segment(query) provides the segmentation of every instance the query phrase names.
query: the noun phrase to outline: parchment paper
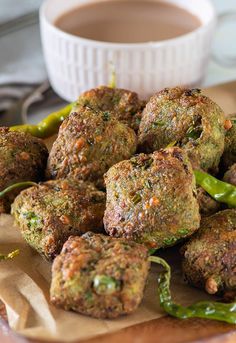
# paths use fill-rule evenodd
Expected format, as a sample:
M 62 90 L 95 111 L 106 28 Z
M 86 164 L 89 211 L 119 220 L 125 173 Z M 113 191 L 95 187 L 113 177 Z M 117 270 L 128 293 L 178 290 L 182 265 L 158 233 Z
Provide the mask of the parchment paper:
M 21 237 L 19 230 L 13 223 L 13 218 L 9 215 L 0 215 L 0 253 L 7 253 L 18 248 L 20 249 L 20 254 L 12 260 L 4 261 L 0 262 L 0 298 L 5 303 L 10 327 L 20 334 L 34 338 L 51 340 L 57 341 L 61 340 L 70 342 L 76 340 L 88 338 L 113 331 L 156 318 L 161 317 L 165 315 L 159 306 L 156 290 L 156 281 L 157 269 L 154 265 L 150 272 L 144 298 L 142 304 L 134 314 L 114 320 L 98 320 L 71 312 L 67 312 L 56 308 L 49 303 L 49 289 L 51 274 L 51 264 L 47 262 L 36 252 L 31 249 L 24 241 Z M 183 282 L 179 265 L 178 258 L 175 251 L 169 249 L 164 256 L 172 266 L 172 276 L 173 293 L 177 302 L 184 304 L 189 304 L 195 301 L 200 300 L 211 299 L 205 293 L 188 286 Z

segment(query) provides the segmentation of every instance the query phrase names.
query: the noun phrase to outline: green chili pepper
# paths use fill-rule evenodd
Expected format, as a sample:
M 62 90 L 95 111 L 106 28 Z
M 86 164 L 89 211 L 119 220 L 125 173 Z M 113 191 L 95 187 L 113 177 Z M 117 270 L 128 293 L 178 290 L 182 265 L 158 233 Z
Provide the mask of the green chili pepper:
M 111 61 L 110 65 L 110 69 L 111 75 L 110 80 L 108 86 L 111 88 L 116 88 L 116 73 L 115 68 L 113 63 Z
M 13 258 L 19 254 L 19 249 L 15 250 L 7 254 L 0 254 L 0 260 L 4 260 L 11 259 Z
M 158 264 L 164 267 L 164 271 L 160 272 L 157 278 L 158 284 L 158 290 L 160 302 L 161 307 L 170 315 L 181 319 L 192 318 L 201 318 L 210 319 L 227 322 L 227 323 L 234 324 L 236 323 L 236 302 L 227 304 L 224 303 L 207 301 L 198 302 L 192 305 L 185 307 L 174 303 L 171 296 L 170 289 L 170 283 L 171 271 L 170 267 L 166 261 L 159 257 L 154 256 L 150 256 L 149 259 L 150 261 Z
M 29 124 L 13 126 L 9 129 L 12 131 L 19 131 L 29 133 L 34 136 L 37 137 L 41 138 L 45 138 L 49 137 L 58 132 L 59 127 L 65 118 L 68 117 L 72 109 L 73 104 L 70 104 L 65 107 L 61 109 L 58 111 L 52 113 L 42 120 L 42 121 L 35 125 L 27 125 Z
M 226 204 L 231 207 L 236 207 L 236 188 L 235 186 L 225 182 L 221 181 L 210 175 L 204 172 L 198 171 L 200 170 L 195 170 L 194 173 L 197 185 L 201 186 L 212 198 L 219 202 L 225 203 Z
M 112 294 L 117 291 L 118 285 L 119 287 L 117 280 L 109 276 L 105 275 L 96 275 L 93 281 L 93 286 L 97 294 Z
M 21 182 L 13 184 L 6 188 L 2 191 L 0 193 L 0 198 L 2 198 L 8 193 L 18 188 L 25 188 L 30 186 L 34 186 L 38 184 L 37 183 L 29 181 L 24 181 L 26 182 Z

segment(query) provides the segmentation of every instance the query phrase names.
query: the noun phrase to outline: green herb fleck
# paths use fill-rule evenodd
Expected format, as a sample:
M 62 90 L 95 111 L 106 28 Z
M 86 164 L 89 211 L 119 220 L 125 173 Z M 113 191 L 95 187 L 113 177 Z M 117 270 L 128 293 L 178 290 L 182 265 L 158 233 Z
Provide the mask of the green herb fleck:
M 160 120 L 158 121 L 153 122 L 151 126 L 153 127 L 151 128 L 161 127 L 165 126 L 165 122 Z
M 104 113 L 103 111 L 103 120 L 105 121 L 109 121 L 110 117 L 110 112 L 109 111 L 105 111 Z
M 38 216 L 33 212 L 25 212 L 27 213 L 23 213 L 22 216 L 28 220 L 27 226 L 31 228 L 35 228 L 39 226 L 41 223 L 41 218 Z
M 153 163 L 153 159 L 151 158 L 148 159 L 143 162 L 143 169 L 145 170 L 149 168 L 152 164 Z
M 196 140 L 197 139 L 201 136 L 202 131 L 200 127 L 196 127 L 190 126 L 186 133 L 186 137 L 189 138 Z
M 130 162 L 132 165 L 132 166 L 137 167 L 139 164 L 136 157 L 131 157 Z
M 138 193 L 136 194 L 132 197 L 132 201 L 134 205 L 138 204 L 142 199 L 141 195 Z
M 184 236 L 188 234 L 189 232 L 189 230 L 187 229 L 179 229 L 177 232 L 178 234 L 182 236 L 183 235 Z
M 94 139 L 88 138 L 87 141 L 88 144 L 92 146 L 93 144 L 94 146 Z
M 145 184 L 144 182 L 145 186 L 149 189 L 152 189 L 152 182 L 151 184 L 150 180 L 146 179 L 148 180 L 145 180 Z
M 93 300 L 93 295 L 91 291 L 92 290 L 90 290 L 86 292 L 85 295 L 85 300 L 89 302 L 92 302 Z
M 94 132 L 94 133 L 98 135 L 99 134 L 101 134 L 101 132 L 100 128 L 96 128 Z
M 170 238 L 165 238 L 163 241 L 164 244 L 167 245 L 171 245 L 175 243 L 177 239 L 176 237 L 168 237 Z

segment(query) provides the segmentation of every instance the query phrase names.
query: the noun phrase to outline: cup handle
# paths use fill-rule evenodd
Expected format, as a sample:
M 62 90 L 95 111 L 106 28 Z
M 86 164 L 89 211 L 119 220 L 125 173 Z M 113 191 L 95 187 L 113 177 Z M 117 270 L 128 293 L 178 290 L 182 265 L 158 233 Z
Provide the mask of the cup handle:
M 226 54 L 225 55 L 223 51 L 214 51 L 214 49 L 213 48 L 212 56 L 213 60 L 218 64 L 225 67 L 232 67 L 236 66 L 236 53 L 235 56 L 230 56 Z M 236 11 L 232 11 L 234 12 L 226 12 L 218 16 L 218 29 L 222 28 L 225 24 L 230 22 L 234 22 L 236 27 Z M 233 44 L 233 43 L 234 42 L 230 43 Z M 235 31 L 236 33 L 236 28 Z

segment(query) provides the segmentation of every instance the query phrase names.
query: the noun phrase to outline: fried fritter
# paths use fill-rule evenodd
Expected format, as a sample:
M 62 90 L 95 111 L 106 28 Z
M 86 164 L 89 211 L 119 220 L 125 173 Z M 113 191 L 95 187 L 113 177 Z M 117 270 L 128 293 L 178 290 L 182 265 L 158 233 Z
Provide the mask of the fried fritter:
M 70 235 L 81 235 L 88 231 L 92 231 L 101 232 L 103 226 L 102 221 L 105 208 L 105 194 L 95 188 L 93 184 L 87 182 L 71 180 L 59 180 L 49 181 L 27 189 L 21 192 L 15 200 L 12 206 L 12 212 L 23 236 L 27 243 L 47 259 L 52 260 L 60 251 L 64 242 L 67 240 Z
M 125 123 L 136 131 L 137 131 L 140 123 L 141 115 L 142 110 L 145 105 L 144 101 L 139 100 L 137 93 L 128 90 L 103 86 L 101 86 L 94 89 L 92 89 L 81 94 L 77 101 L 75 106 L 74 111 L 77 112 L 81 106 L 90 108 L 94 110 L 105 111 L 109 111 L 116 119 Z
M 13 184 L 18 182 L 29 181 L 39 181 L 43 179 L 47 161 L 48 153 L 47 149 L 42 140 L 22 132 L 13 132 L 9 131 L 9 128 L 1 127 L 0 130 L 0 191 Z M 15 191 L 10 193 L 0 200 L 0 213 L 6 212 L 10 212 L 10 205 L 19 191 Z
M 210 294 L 223 293 L 230 291 L 236 291 L 236 256 L 235 252 L 236 246 L 236 209 L 229 209 L 217 213 L 212 216 L 203 219 L 199 230 L 182 249 L 183 256 L 183 272 L 188 282 L 193 286 L 204 289 Z
M 199 208 L 196 197 L 196 187 L 191 165 L 186 153 L 178 147 L 164 149 L 149 155 L 141 154 L 131 158 L 130 160 L 120 162 L 109 169 L 105 176 L 107 195 L 106 209 L 104 217 L 104 222 L 105 228 L 109 235 L 116 237 L 121 237 L 143 243 L 152 248 L 158 248 L 172 246 L 181 239 L 189 236 L 198 229 L 200 221 Z
M 225 131 L 224 127 L 225 117 L 221 108 L 209 98 L 201 94 L 201 91 L 197 89 L 185 89 L 178 87 L 174 88 L 167 88 L 155 94 L 146 105 L 142 117 L 139 130 L 139 147 L 140 151 L 148 153 L 164 148 L 172 143 L 185 149 L 195 169 L 201 167 L 205 171 L 209 170 L 216 171 L 222 154 L 224 149 L 224 143 Z
M 101 235 L 96 235 L 92 233 L 87 233 L 80 237 L 70 237 L 64 245 L 60 255 L 56 257 L 53 263 L 52 274 L 52 282 L 50 292 L 51 301 L 57 306 L 61 307 L 66 310 L 71 310 L 97 318 L 114 318 L 135 311 L 143 297 L 143 293 L 150 264 L 148 260 L 148 250 L 143 246 L 136 243 Z
M 49 156 L 48 165 L 48 178 L 61 178 L 72 177 L 78 179 L 93 181 L 100 187 L 104 184 L 103 177 L 104 173 L 114 164 L 130 157 L 134 154 L 136 150 L 137 140 L 135 132 L 126 125 L 118 121 L 111 116 L 109 112 L 94 111 L 88 108 L 80 108 L 79 112 L 72 113 L 63 123 L 60 128 L 58 137 L 54 143 Z

